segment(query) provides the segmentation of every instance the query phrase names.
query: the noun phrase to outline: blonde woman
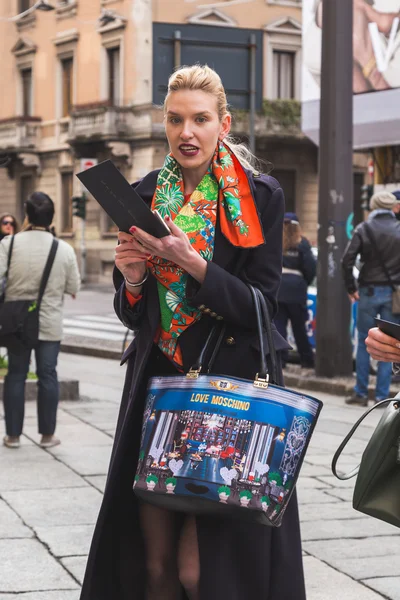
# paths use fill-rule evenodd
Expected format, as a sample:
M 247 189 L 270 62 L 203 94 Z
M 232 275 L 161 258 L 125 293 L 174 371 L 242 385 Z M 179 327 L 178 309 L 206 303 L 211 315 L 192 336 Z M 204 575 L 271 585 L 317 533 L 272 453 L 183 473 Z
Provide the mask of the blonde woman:
M 216 321 L 224 319 L 227 334 L 215 362 L 213 372 L 252 378 L 258 354 L 255 316 L 248 282 L 262 289 L 272 316 L 276 311 L 276 296 L 280 281 L 284 200 L 282 191 L 276 179 L 255 173 L 251 163 L 253 158 L 245 148 L 232 146 L 229 136 L 231 119 L 223 86 L 218 75 L 208 67 L 195 66 L 180 69 L 171 76 L 165 103 L 165 129 L 170 151 L 161 170 L 151 172 L 134 186 L 142 198 L 163 216 L 173 234 L 159 240 L 134 227 L 130 234 L 120 233 L 116 253 L 114 281 L 116 289 L 115 309 L 122 322 L 137 331 L 136 339 L 124 355 L 128 367 L 108 480 L 88 562 L 81 600 L 200 600 L 263 598 L 270 600 L 305 600 L 297 503 L 293 496 L 280 529 L 207 516 L 189 516 L 138 503 L 132 490 L 139 452 L 146 387 L 149 377 L 156 375 L 171 375 L 186 372 L 196 359 Z M 275 329 L 275 344 L 278 351 L 287 346 Z M 173 311 L 165 298 L 172 291 L 175 296 Z

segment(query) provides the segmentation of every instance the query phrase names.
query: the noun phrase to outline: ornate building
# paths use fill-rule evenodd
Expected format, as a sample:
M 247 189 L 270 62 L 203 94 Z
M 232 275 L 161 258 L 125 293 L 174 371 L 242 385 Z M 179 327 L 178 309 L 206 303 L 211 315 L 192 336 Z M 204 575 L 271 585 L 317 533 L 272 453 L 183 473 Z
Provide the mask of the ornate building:
M 42 190 L 52 197 L 56 205 L 56 231 L 80 252 L 80 222 L 72 213 L 71 197 L 81 191 L 75 174 L 82 168 L 84 159 L 104 160 L 111 158 L 130 182 L 161 165 L 167 149 L 162 122 L 162 111 L 157 106 L 162 100 L 168 75 L 176 65 L 198 62 L 212 62 L 223 78 L 234 113 L 234 131 L 239 137 L 248 136 L 252 121 L 257 154 L 271 164 L 286 193 L 287 208 L 298 212 L 306 234 L 315 242 L 317 219 L 317 148 L 300 132 L 301 12 L 301 2 L 296 0 L 247 0 L 212 4 L 203 0 L 38 0 L 3 0 L 0 4 L 0 41 L 2 52 L 0 71 L 3 90 L 0 101 L 0 157 L 8 157 L 8 165 L 0 170 L 0 207 L 22 218 L 24 201 L 32 190 Z M 115 227 L 90 197 L 87 208 L 86 235 L 88 280 L 109 281 L 114 255 Z

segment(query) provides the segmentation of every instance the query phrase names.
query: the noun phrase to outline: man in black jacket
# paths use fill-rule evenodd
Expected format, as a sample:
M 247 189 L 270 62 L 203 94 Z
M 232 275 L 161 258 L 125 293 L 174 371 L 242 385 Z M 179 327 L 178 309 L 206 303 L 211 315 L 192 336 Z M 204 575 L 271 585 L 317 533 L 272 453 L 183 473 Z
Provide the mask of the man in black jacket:
M 374 318 L 379 314 L 382 319 L 400 323 L 400 315 L 392 314 L 392 284 L 400 285 L 400 222 L 396 219 L 394 211 L 398 210 L 398 201 L 394 195 L 383 190 L 371 198 L 371 212 L 367 221 L 358 225 L 342 259 L 343 276 L 348 293 L 353 302 L 359 301 L 357 316 L 358 344 L 356 360 L 357 381 L 352 396 L 346 400 L 346 404 L 355 404 L 366 406 L 368 402 L 368 386 L 370 361 L 365 342 L 370 328 L 374 327 Z M 388 397 L 391 377 L 391 364 L 379 362 L 376 387 L 375 400 L 379 401 Z M 352 272 L 358 255 L 360 255 L 362 264 L 357 285 Z

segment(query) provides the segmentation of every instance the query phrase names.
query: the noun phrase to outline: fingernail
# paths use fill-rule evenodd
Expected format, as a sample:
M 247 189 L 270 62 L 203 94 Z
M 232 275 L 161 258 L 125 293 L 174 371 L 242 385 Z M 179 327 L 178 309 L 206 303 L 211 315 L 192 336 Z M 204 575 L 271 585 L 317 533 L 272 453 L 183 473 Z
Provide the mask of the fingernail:
M 400 343 L 399 343 L 395 345 L 397 346 L 396 347 L 400 349 Z
M 146 258 L 148 259 L 151 259 L 152 257 L 152 255 L 150 254 L 149 255 L 148 254 Z
M 170 221 L 170 217 L 167 215 L 166 214 L 165 219 L 166 221 Z
M 137 228 L 133 226 L 129 229 L 130 233 L 135 233 L 136 229 Z

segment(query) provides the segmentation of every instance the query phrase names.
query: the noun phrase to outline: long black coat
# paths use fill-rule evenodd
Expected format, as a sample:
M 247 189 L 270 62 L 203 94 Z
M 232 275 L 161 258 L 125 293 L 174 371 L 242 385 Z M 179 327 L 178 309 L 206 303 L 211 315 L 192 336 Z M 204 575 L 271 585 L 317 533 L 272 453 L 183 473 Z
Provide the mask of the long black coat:
M 129 360 L 106 489 L 91 547 L 82 593 L 81 600 L 144 600 L 146 582 L 143 541 L 140 529 L 137 501 L 132 490 L 139 449 L 149 356 L 160 318 L 156 281 L 151 275 L 145 286 L 143 299 L 132 310 L 126 300 L 123 279 L 116 271 L 113 279 L 116 287 L 115 309 L 123 324 L 139 331 L 122 360 Z M 238 376 L 251 379 L 258 370 L 258 343 L 251 295 L 246 283 L 256 284 L 263 292 L 273 315 L 276 308 L 276 300 L 281 274 L 284 197 L 277 181 L 269 176 L 255 176 L 247 172 L 262 224 L 266 243 L 255 249 L 245 250 L 233 247 L 223 236 L 217 222 L 213 262 L 209 263 L 203 285 L 190 280 L 187 287 L 187 294 L 191 304 L 202 309 L 205 315 L 180 337 L 185 371 L 193 364 L 218 316 L 222 317 L 227 326 L 226 335 L 213 369 L 215 373 Z M 210 517 L 197 517 L 201 572 L 201 600 L 260 598 L 264 600 L 305 600 L 299 527 L 296 498 L 294 493 L 280 528 L 273 528 Z M 157 172 L 152 172 L 135 187 L 145 200 L 150 203 L 155 189 Z M 277 351 L 287 347 L 286 342 L 274 331 Z

